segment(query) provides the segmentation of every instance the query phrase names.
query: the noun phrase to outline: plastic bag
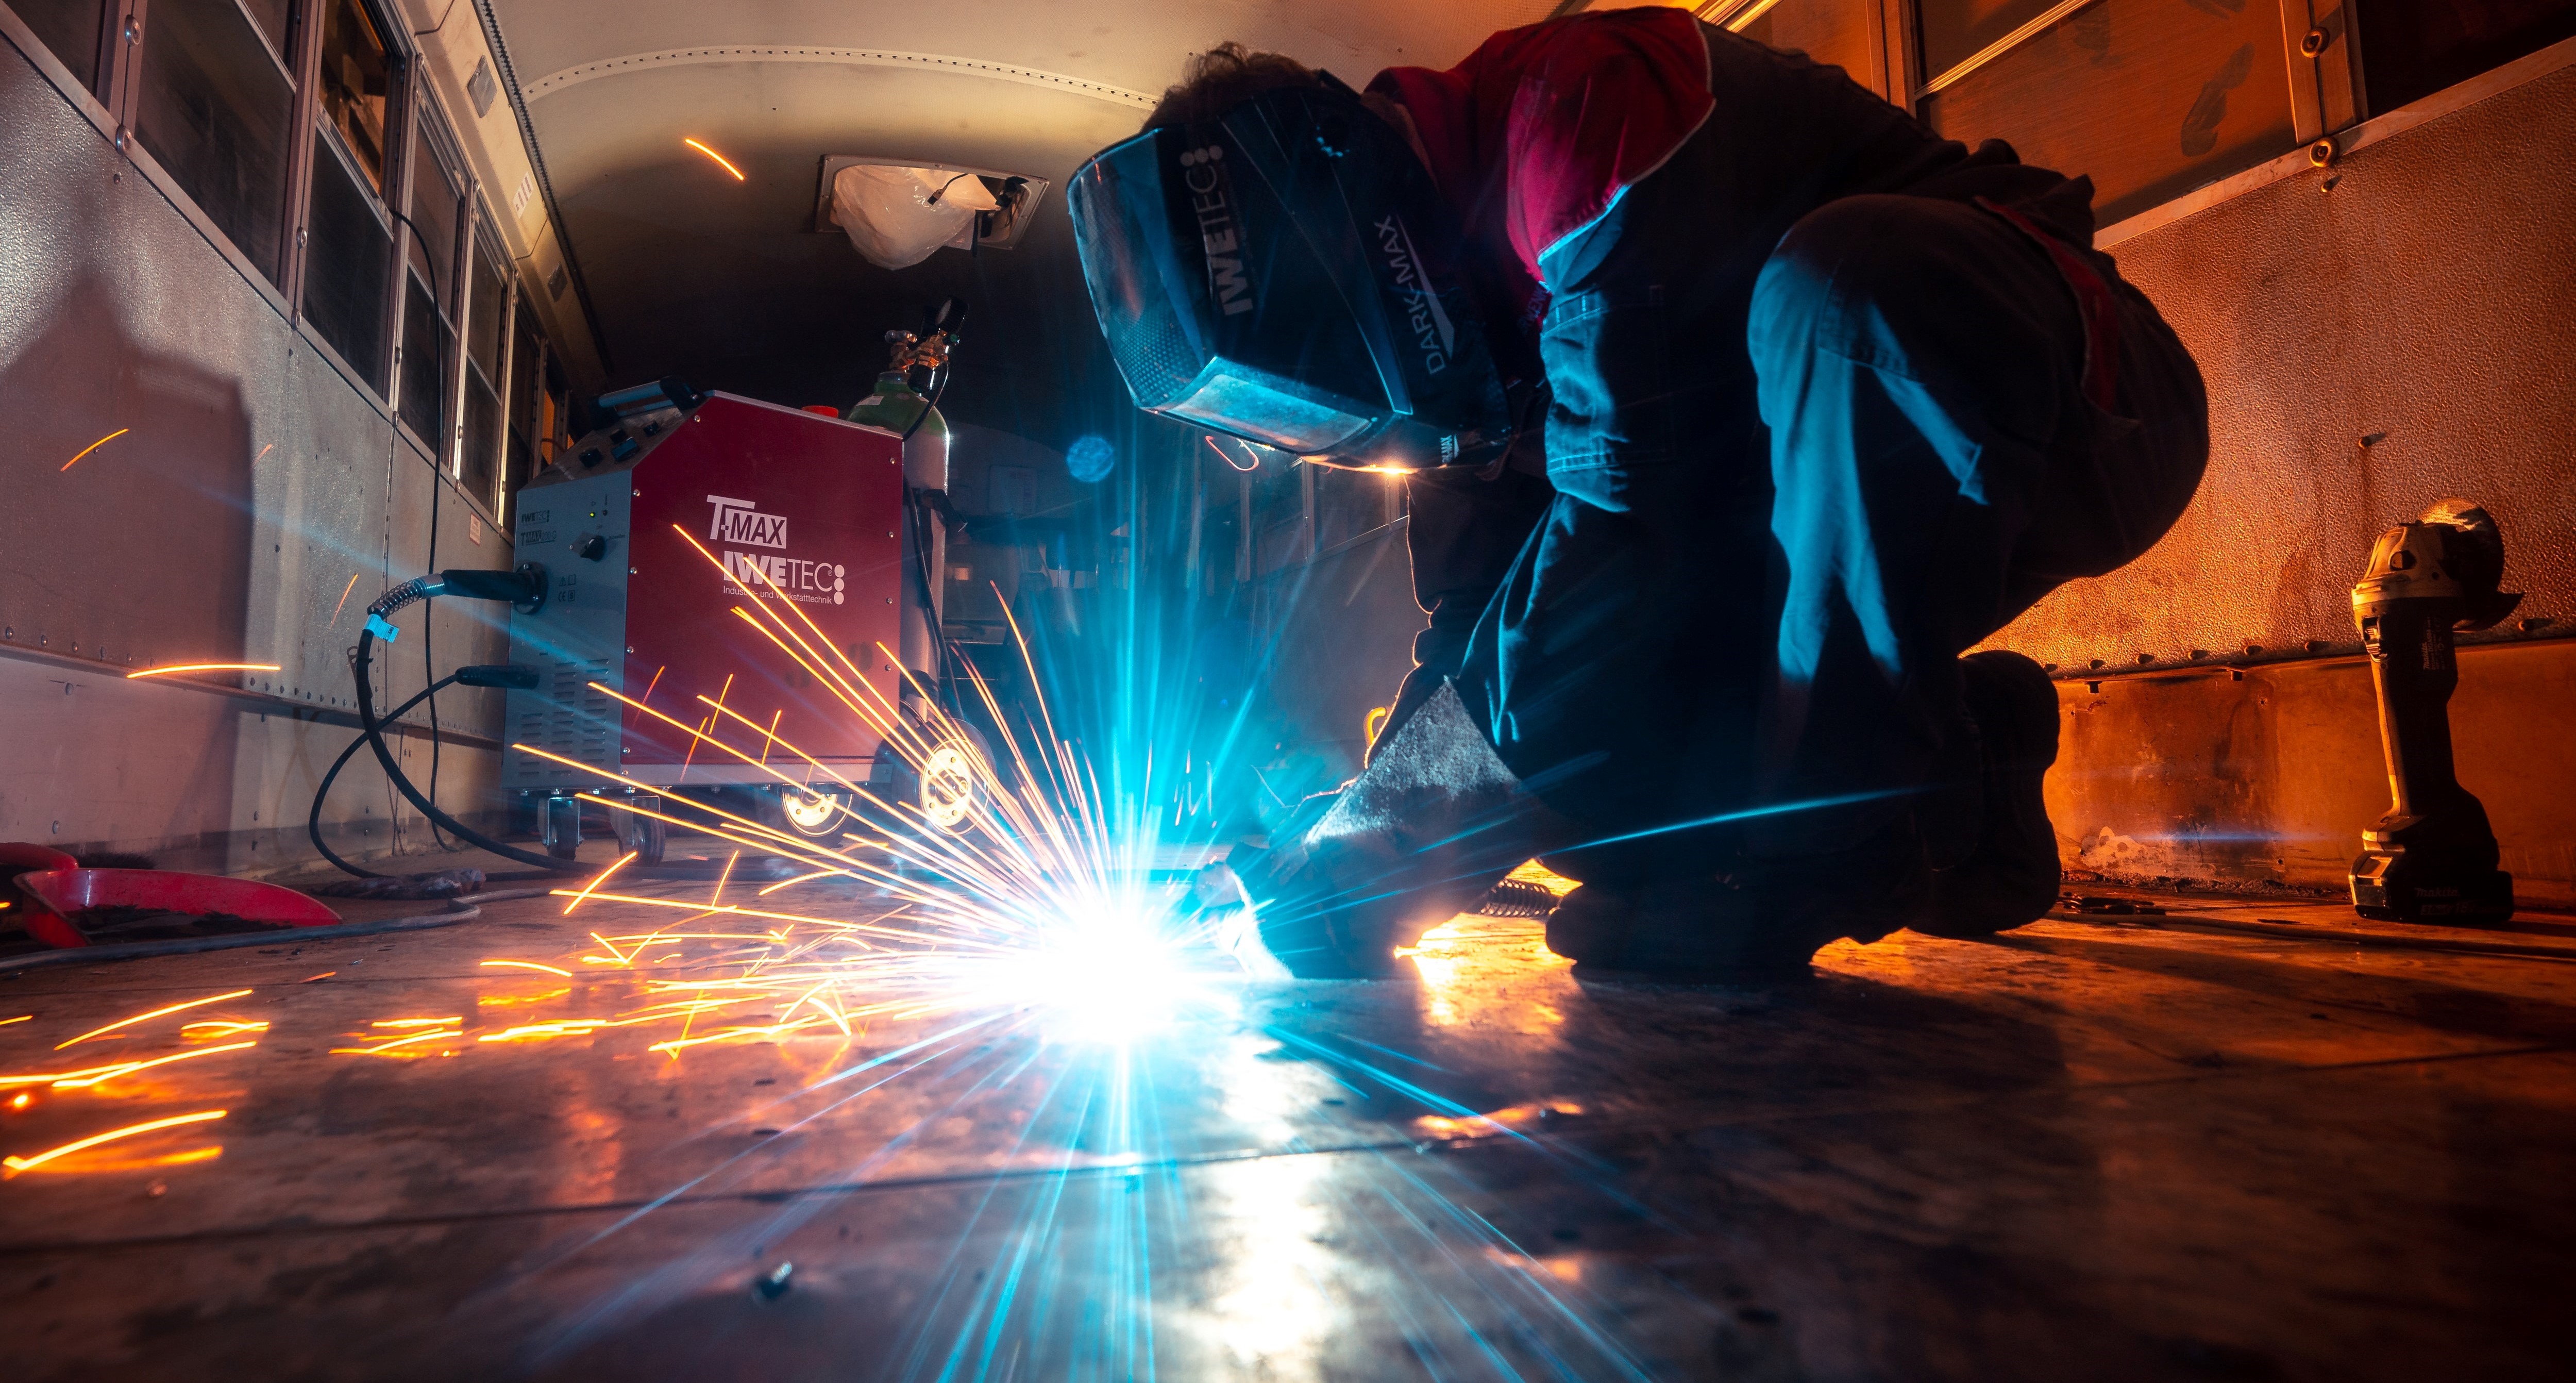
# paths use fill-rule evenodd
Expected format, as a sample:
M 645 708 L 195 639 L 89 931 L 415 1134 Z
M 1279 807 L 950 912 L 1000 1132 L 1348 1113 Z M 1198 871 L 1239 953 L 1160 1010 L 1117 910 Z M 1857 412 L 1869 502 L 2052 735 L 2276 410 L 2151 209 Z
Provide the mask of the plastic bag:
M 975 214 L 1000 207 L 979 176 L 944 169 L 855 164 L 838 170 L 832 184 L 832 216 L 862 257 L 884 268 L 897 269 L 920 263 L 943 245 L 967 246 L 973 236 Z

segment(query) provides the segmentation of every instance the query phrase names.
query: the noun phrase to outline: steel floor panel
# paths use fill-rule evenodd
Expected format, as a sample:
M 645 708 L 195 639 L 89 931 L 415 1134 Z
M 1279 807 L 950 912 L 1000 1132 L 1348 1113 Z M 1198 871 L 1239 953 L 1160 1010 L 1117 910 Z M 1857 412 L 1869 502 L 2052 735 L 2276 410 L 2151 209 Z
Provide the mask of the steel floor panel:
M 607 1379 L 2355 1378 L 2564 1376 L 2556 1297 L 2576 1268 L 2576 963 L 2176 929 L 2189 916 L 2052 919 L 1988 944 L 1915 937 L 1827 950 L 1812 982 L 1748 988 L 1582 983 L 1541 945 L 1538 923 L 1465 917 L 1434 935 L 1394 982 L 1222 982 L 1164 1025 L 1117 1042 L 1067 1031 L 1043 1005 L 947 1009 L 665 1053 L 679 1021 L 635 1022 L 659 977 L 599 941 L 667 927 L 674 915 L 637 904 L 529 898 L 444 930 L 148 960 L 0 980 L 0 1068 L 42 1074 L 254 1042 L 81 1086 L 19 1083 L 0 1149 L 23 1158 L 116 1126 L 220 1109 L 224 1116 L 121 1139 L 12 1173 L 0 1189 L 0 1330 L 13 1379 Z M 2215 900 L 2202 914 L 2332 924 L 2348 911 Z M 799 906 L 860 919 L 888 905 L 853 889 L 809 888 Z M 133 1014 L 243 989 L 241 995 L 54 1047 Z M 448 1038 L 381 1048 L 430 1018 Z

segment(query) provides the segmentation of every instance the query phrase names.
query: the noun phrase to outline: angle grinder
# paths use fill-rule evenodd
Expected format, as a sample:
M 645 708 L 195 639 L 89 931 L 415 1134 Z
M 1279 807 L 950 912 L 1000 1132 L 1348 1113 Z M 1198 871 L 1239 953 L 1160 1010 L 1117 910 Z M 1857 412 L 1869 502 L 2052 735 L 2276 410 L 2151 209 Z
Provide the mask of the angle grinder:
M 2417 520 L 2389 529 L 2376 541 L 2367 571 L 2352 593 L 2354 613 L 2369 658 L 2392 796 L 2392 807 L 2367 828 L 2349 880 L 2355 908 L 2363 917 L 2412 922 L 2490 922 L 2513 914 L 2512 876 L 2498 868 L 2499 849 L 2485 809 L 2456 779 L 2448 704 L 2459 683 L 2454 633 L 2488 629 L 2514 609 L 2523 596 L 2499 590 L 2505 556 L 2500 533 L 2492 517 L 2469 501 L 2446 498 Z

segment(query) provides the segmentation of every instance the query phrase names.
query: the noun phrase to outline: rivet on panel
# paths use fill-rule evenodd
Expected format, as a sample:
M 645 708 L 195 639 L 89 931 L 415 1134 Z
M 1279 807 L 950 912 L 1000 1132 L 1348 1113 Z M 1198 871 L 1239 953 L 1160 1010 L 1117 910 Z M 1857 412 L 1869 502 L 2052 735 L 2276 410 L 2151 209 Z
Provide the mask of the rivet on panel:
M 2331 41 L 2331 37 L 2323 28 L 2312 28 L 2302 36 L 2299 47 L 2303 56 L 2314 59 L 2319 56 Z

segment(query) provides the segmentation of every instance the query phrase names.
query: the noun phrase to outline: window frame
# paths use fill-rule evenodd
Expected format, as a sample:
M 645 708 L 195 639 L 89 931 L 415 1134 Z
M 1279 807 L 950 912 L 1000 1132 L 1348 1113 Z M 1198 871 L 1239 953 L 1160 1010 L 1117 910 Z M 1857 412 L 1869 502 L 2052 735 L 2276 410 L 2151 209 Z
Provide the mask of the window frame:
M 284 49 L 240 0 L 225 0 L 251 28 L 290 82 L 281 214 L 282 240 L 274 272 L 263 268 L 230 239 L 132 132 L 145 48 L 153 38 L 149 0 L 109 0 L 101 6 L 95 80 L 84 81 L 5 1 L 0 0 L 0 36 L 4 36 L 272 309 L 375 410 L 452 481 L 461 477 L 466 316 L 464 265 L 477 237 L 498 223 L 481 210 L 486 193 L 442 100 L 419 66 L 423 57 L 410 27 L 384 0 L 357 0 L 387 44 L 387 168 L 382 189 L 372 187 L 322 111 L 318 83 L 327 0 L 287 0 Z M 385 364 L 383 384 L 372 381 L 315 330 L 302 313 L 302 293 L 310 261 L 311 196 L 319 158 L 339 158 L 388 233 L 390 263 L 378 346 Z M 447 326 L 453 337 L 451 368 L 442 372 L 444 437 L 420 438 L 401 417 L 401 347 L 412 236 L 400 220 L 410 206 L 415 130 L 425 135 L 458 188 L 457 239 L 440 268 L 461 294 Z M 501 512 L 506 499 L 508 382 L 511 319 L 526 292 L 504 238 L 492 236 L 504 294 L 499 465 L 493 494 L 472 496 L 487 515 Z
M 503 356 L 502 433 L 501 468 L 492 508 L 497 521 L 506 527 L 515 523 L 515 496 L 535 475 L 551 465 L 560 448 L 557 436 L 563 409 L 549 381 L 556 368 L 556 351 L 542 314 L 533 309 L 531 299 L 539 286 L 526 279 L 513 264 L 508 273 L 511 312 L 505 323 Z M 512 422 L 522 381 L 530 393 L 527 474 L 513 476 Z M 524 344 L 532 355 L 522 373 L 519 352 Z
M 2361 82 L 2361 40 L 2351 19 L 2351 5 L 2344 0 L 2276 0 L 2288 77 L 2294 144 L 2307 145 L 2370 118 Z M 1891 13 L 1891 39 L 1901 26 L 1907 55 L 1907 93 L 1901 103 L 1920 117 L 1926 99 L 1949 88 L 2103 0 L 2057 0 L 2002 37 L 1939 72 L 1923 72 L 1920 8 L 1915 0 L 1877 0 Z M 2325 37 L 2312 53 L 2306 46 L 2312 31 Z M 1902 11 L 1901 25 L 1894 21 L 1896 11 Z
M 472 211 L 481 190 L 440 102 L 426 83 L 419 83 L 405 106 L 398 160 L 386 181 L 401 184 L 402 216 L 413 224 L 397 223 L 392 317 L 393 351 L 391 417 L 401 435 L 423 451 L 444 478 L 457 479 L 461 468 L 463 345 L 462 269 L 474 229 Z M 410 251 L 417 244 L 426 256 L 438 252 L 418 224 L 419 152 L 425 142 L 459 191 L 452 242 L 446 249 L 444 263 L 432 265 L 439 279 L 426 285 L 432 305 L 430 330 L 448 333 L 449 347 L 436 381 L 441 393 L 436 438 L 422 437 L 402 415 L 404 390 L 402 343 L 409 305 L 407 286 L 416 275 Z
M 518 294 L 513 259 L 493 228 L 493 220 L 478 181 L 469 199 L 460 282 L 467 290 L 458 313 L 457 447 L 453 474 L 463 490 L 465 455 L 470 439 L 465 436 L 466 392 L 480 368 L 473 360 L 472 315 L 478 305 L 474 260 L 478 255 L 488 260 L 499 299 L 493 378 L 486 381 L 494 400 L 491 493 L 480 497 L 495 516 L 501 512 L 501 496 L 507 487 L 510 390 L 509 368 L 513 346 L 512 331 Z

